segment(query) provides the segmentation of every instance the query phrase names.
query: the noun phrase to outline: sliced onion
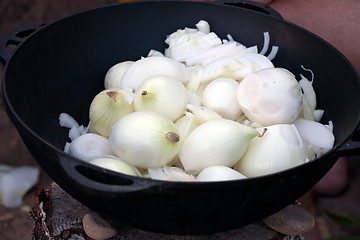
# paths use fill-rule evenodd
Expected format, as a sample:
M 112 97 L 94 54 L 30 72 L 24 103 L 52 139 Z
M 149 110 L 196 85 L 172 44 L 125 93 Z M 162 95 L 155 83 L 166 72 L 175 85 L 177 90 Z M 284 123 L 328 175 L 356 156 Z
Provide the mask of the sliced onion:
M 271 62 L 276 56 L 278 52 L 279 48 L 278 46 L 272 46 L 272 47 L 271 51 L 267 57 Z
M 247 54 L 244 54 L 244 57 L 250 61 L 252 63 L 253 69 L 254 72 L 267 68 L 274 68 L 274 66 L 272 62 L 266 57 L 262 55 L 258 54 L 251 53 Z
M 87 128 L 82 125 L 79 125 L 78 123 L 73 117 L 66 113 L 61 113 L 59 117 L 59 122 L 60 126 L 70 128 L 69 133 L 69 138 L 73 141 L 80 136 L 85 134 L 88 133 L 88 126 Z
M 299 82 L 299 84 L 303 92 L 303 94 L 308 103 L 312 110 L 313 112 L 315 109 L 317 104 L 316 95 L 316 94 L 312 85 L 312 83 L 308 80 L 302 75 L 301 74 L 301 79 Z
M 61 113 L 59 117 L 59 122 L 60 126 L 68 128 L 72 129 L 71 128 L 75 127 L 79 128 L 79 124 L 78 123 L 73 117 L 66 113 Z
M 110 144 L 108 139 L 102 136 L 96 134 L 90 133 L 82 135 L 81 136 L 77 138 L 69 145 L 68 152 L 75 157 L 88 162 L 92 160 L 97 158 L 101 158 L 114 155 L 112 150 L 111 149 Z
M 173 167 L 165 166 L 161 168 L 149 168 L 148 171 L 149 175 L 151 179 L 161 180 L 172 181 L 194 181 L 196 180 L 193 176 L 186 173 L 183 169 L 177 167 Z
M 264 44 L 262 49 L 260 53 L 258 54 L 264 55 L 267 51 L 269 47 L 270 39 L 269 32 L 265 32 L 263 33 L 264 37 Z
M 149 51 L 148 56 L 149 57 L 157 56 L 162 57 L 164 57 L 164 54 L 156 50 L 153 49 Z
M 212 166 L 206 168 L 200 172 L 196 179 L 198 181 L 224 181 L 242 179 L 246 178 L 244 175 L 233 169 L 225 166 Z
M 38 181 L 39 176 L 40 172 L 38 168 L 30 166 L 23 166 L 19 167 L 16 167 L 7 173 L 4 174 L 0 179 L 0 191 L 1 189 L 0 195 L 2 198 L 2 202 L 5 207 L 12 208 L 20 207 L 23 201 L 24 196 Z
M 244 52 L 245 51 L 245 47 L 241 45 L 237 45 L 236 42 L 230 42 L 228 43 L 227 43 L 215 46 L 199 54 L 194 55 L 190 57 L 186 60 L 186 64 L 190 66 L 197 64 L 204 66 L 210 63 L 211 61 L 224 57 L 241 56 Z
M 318 122 L 320 121 L 324 113 L 324 110 L 320 109 L 316 109 L 318 110 L 314 110 L 313 114 L 314 116 L 314 120 Z
M 222 77 L 227 78 L 231 78 L 235 80 L 241 80 L 250 73 L 253 72 L 253 67 L 250 61 L 244 57 L 222 57 L 224 58 L 219 58 L 212 61 L 204 67 L 203 77 L 202 82 L 206 82 Z
M 210 25 L 208 24 L 209 23 L 203 20 L 201 20 L 195 25 L 199 31 L 204 33 L 206 34 L 210 33 Z
M 313 121 L 315 120 L 314 114 L 314 110 L 310 105 L 307 99 L 303 96 L 303 99 L 301 113 L 303 118 L 306 119 Z
M 315 121 L 312 121 L 304 119 L 298 119 L 294 121 L 294 124 L 298 130 L 300 134 L 307 143 L 312 146 L 316 154 L 318 155 L 325 152 L 330 150 L 333 147 L 335 139 L 334 134 L 330 131 L 331 130 L 322 124 Z

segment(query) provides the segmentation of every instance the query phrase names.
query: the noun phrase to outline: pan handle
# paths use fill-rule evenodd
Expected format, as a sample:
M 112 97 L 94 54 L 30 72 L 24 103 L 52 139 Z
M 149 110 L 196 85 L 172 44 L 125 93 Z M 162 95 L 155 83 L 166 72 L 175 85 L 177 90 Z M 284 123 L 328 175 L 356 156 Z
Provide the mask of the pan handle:
M 73 183 L 78 185 L 83 189 L 87 189 L 101 193 L 115 192 L 118 193 L 133 193 L 141 191 L 144 192 L 144 191 L 149 193 L 157 190 L 161 182 L 156 181 L 147 179 L 114 172 L 106 169 L 101 170 L 101 168 L 94 165 L 89 164 L 80 160 L 75 160 L 65 155 L 59 155 L 60 164 L 64 171 L 66 176 L 72 179 Z
M 343 156 L 351 156 L 360 155 L 360 123 L 359 126 L 357 128 L 346 142 L 341 146 L 337 149 L 335 153 L 340 157 Z
M 245 0 L 240 1 L 238 0 L 218 0 L 216 1 L 222 4 L 243 8 L 254 11 L 262 13 L 281 20 L 285 20 L 284 19 L 279 12 L 272 8 L 267 5 L 257 2 Z
M 12 46 L 17 46 L 33 33 L 38 30 L 46 24 L 35 24 L 33 25 L 32 25 L 20 27 L 7 33 L 0 37 L 0 62 L 5 65 L 8 61 L 15 50 L 13 49 L 10 50 L 9 46 L 14 45 Z

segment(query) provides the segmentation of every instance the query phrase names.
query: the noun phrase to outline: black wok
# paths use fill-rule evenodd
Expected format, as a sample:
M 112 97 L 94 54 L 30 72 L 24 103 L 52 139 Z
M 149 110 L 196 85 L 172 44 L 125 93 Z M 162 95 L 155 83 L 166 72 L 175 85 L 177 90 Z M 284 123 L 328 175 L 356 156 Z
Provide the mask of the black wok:
M 48 175 L 73 197 L 115 223 L 153 231 L 180 234 L 195 234 L 217 232 L 239 227 L 259 220 L 292 203 L 320 180 L 333 165 L 340 156 L 360 154 L 360 80 L 354 69 L 344 56 L 326 42 L 310 32 L 284 20 L 267 7 L 260 8 L 260 12 L 235 6 L 236 4 L 165 1 L 161 2 L 140 2 L 107 6 L 79 13 L 43 26 L 30 26 L 3 36 L 0 41 L 2 49 L 10 43 L 22 42 L 12 54 L 1 49 L 1 59 L 5 66 L 2 86 L 7 112 L 29 150 Z M 207 20 L 215 33 L 224 39 L 229 32 L 238 41 L 248 46 L 257 45 L 262 46 L 264 31 L 270 32 L 271 44 L 280 46 L 280 51 L 273 62 L 277 66 L 286 68 L 296 75 L 305 74 L 301 64 L 315 72 L 314 86 L 318 99 L 318 108 L 326 110 L 322 122 L 333 121 L 336 141 L 332 150 L 313 161 L 297 167 L 271 175 L 243 180 L 211 183 L 166 182 L 128 176 L 92 166 L 63 152 L 64 145 L 68 138 L 68 130 L 59 126 L 58 119 L 61 112 L 69 113 L 85 126 L 88 122 L 88 110 L 91 100 L 103 87 L 103 81 L 106 71 L 116 63 L 127 60 L 137 60 L 151 49 L 163 51 L 166 46 L 164 42 L 165 36 L 179 28 L 194 26 L 201 19 Z M 25 40 L 17 38 L 35 31 Z

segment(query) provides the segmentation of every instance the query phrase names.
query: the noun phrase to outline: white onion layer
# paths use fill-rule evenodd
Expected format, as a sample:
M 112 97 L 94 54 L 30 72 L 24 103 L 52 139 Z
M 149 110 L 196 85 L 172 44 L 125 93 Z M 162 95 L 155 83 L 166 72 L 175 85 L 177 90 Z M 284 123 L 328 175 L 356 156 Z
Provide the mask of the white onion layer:
M 89 133 L 80 136 L 70 143 L 68 150 L 69 154 L 73 155 L 75 157 L 88 162 L 94 159 L 99 158 L 105 157 L 109 156 L 114 155 L 109 143 L 109 140 L 106 138 L 97 134 Z
M 184 112 L 186 108 L 188 101 L 188 93 L 185 88 L 183 84 L 177 79 L 165 76 L 159 75 L 150 78 L 144 81 L 139 87 L 135 94 L 134 99 L 134 105 L 135 111 L 153 111 L 159 113 L 173 121 L 177 120 Z
M 202 95 L 202 102 L 203 106 L 208 108 L 216 112 L 224 118 L 232 120 L 237 120 L 242 115 L 242 111 L 239 104 L 237 100 L 236 91 L 239 85 L 238 81 L 228 78 L 218 78 L 211 82 L 205 89 Z
M 250 140 L 256 136 L 260 136 L 259 132 L 254 129 L 230 120 L 224 119 L 219 119 L 204 123 L 191 132 L 187 137 L 184 142 L 179 153 L 179 157 L 187 173 L 197 174 L 205 168 L 208 167 L 221 165 L 231 167 L 239 160 L 246 150 L 247 147 Z
M 333 146 L 334 144 L 335 138 L 333 134 L 328 127 L 327 127 L 320 123 L 314 121 L 303 119 L 298 119 L 294 121 L 294 124 L 298 130 L 300 134 L 307 143 L 312 146 L 317 155 L 325 152 L 330 150 Z
M 153 56 L 140 59 L 133 63 L 125 72 L 122 78 L 121 83 L 121 89 L 131 89 L 135 92 L 141 84 L 147 79 L 153 76 L 162 75 L 178 79 L 179 80 L 184 83 L 188 81 L 190 76 L 190 72 L 185 66 L 184 64 L 178 62 L 173 59 L 165 57 L 157 56 Z
M 100 167 L 104 168 L 117 172 L 129 175 L 136 176 L 137 176 L 137 172 L 135 171 L 134 167 L 123 161 L 119 159 L 113 158 L 108 158 L 110 157 L 106 158 L 99 158 L 91 160 L 90 163 Z
M 267 68 L 250 74 L 240 82 L 237 93 L 238 100 L 242 110 L 249 120 L 256 122 L 264 126 L 293 122 L 298 116 L 300 112 L 303 98 L 300 86 L 294 76 L 288 71 L 281 68 Z
M 280 124 L 267 127 L 267 130 L 261 138 L 255 138 L 251 140 L 248 149 L 240 160 L 235 166 L 235 169 L 247 177 L 253 177 L 275 173 L 304 163 L 308 160 L 312 160 L 313 156 L 307 145 L 301 137 L 295 126 L 291 124 Z
M 246 178 L 244 175 L 233 169 L 225 166 L 212 166 L 206 168 L 199 173 L 196 179 L 198 181 L 225 181 L 242 179 Z
M 123 75 L 127 69 L 133 62 L 134 61 L 123 61 L 125 62 L 121 62 L 114 65 L 108 70 L 105 76 L 104 83 L 104 85 L 105 89 L 114 88 L 121 88 L 121 80 Z
M 140 111 L 128 114 L 121 119 L 114 125 L 109 139 L 112 150 L 120 159 L 136 167 L 144 169 L 151 168 L 159 168 L 169 163 L 178 153 L 181 147 L 181 143 L 178 130 L 175 124 L 170 120 L 159 113 L 147 111 Z

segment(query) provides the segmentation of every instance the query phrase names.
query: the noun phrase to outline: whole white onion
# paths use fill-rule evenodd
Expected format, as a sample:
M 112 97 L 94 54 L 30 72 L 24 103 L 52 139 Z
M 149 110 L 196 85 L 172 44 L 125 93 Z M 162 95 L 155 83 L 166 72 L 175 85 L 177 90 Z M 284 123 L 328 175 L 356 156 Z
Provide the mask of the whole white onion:
M 287 70 L 280 68 L 267 68 L 248 75 L 240 83 L 237 92 L 237 97 L 242 110 L 249 120 L 256 122 L 264 126 L 291 123 L 297 118 L 301 110 L 302 102 L 303 98 L 301 88 L 293 75 Z

